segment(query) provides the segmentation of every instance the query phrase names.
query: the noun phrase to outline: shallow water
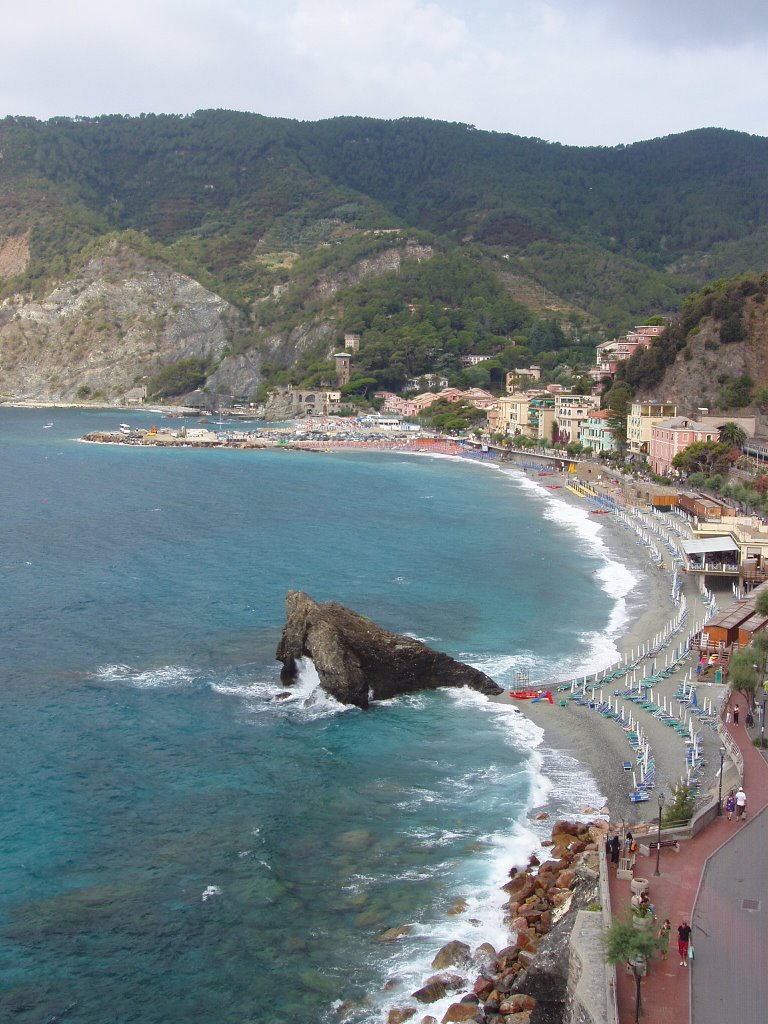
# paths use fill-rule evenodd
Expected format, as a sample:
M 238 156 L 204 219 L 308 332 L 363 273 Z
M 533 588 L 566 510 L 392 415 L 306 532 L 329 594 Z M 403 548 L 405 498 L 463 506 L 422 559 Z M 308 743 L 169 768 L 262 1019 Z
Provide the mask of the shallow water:
M 340 601 L 390 629 L 413 634 L 510 684 L 519 670 L 539 681 L 571 674 L 608 659 L 633 596 L 634 576 L 612 560 L 596 523 L 519 474 L 443 459 L 375 453 L 168 451 L 82 444 L 76 439 L 88 430 L 115 427 L 126 413 L 0 409 L 3 606 L 1 641 L 4 799 L 0 805 L 0 1017 L 35 1023 L 64 1014 L 72 1022 L 264 1021 L 331 1020 L 334 1000 L 372 998 L 357 1019 L 381 1020 L 380 1006 L 417 986 L 443 940 L 504 941 L 497 888 L 509 867 L 537 841 L 527 808 L 548 801 L 564 811 L 600 799 L 593 782 L 570 760 L 536 750 L 541 732 L 520 717 L 471 693 L 430 693 L 377 705 L 365 714 L 324 701 L 275 703 L 279 665 L 273 660 L 289 588 Z M 409 923 L 413 932 L 400 944 L 379 943 L 385 929 Z M 445 914 L 459 896 L 471 899 L 467 915 Z M 308 668 L 299 690 L 309 694 L 314 681 Z M 395 976 L 395 992 L 380 995 L 383 983 Z M 150 414 L 131 413 L 131 422 L 150 423 Z

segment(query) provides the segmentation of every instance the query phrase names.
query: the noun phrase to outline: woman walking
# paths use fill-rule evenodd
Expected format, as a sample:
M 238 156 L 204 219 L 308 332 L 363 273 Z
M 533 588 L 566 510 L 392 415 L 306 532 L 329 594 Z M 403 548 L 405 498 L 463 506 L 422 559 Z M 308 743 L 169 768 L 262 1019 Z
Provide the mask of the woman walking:
M 728 795 L 725 802 L 725 808 L 728 821 L 732 821 L 736 805 L 735 796 L 733 790 L 731 790 Z
M 668 954 L 671 924 L 669 919 L 665 919 L 658 933 L 658 944 L 662 959 L 666 960 Z

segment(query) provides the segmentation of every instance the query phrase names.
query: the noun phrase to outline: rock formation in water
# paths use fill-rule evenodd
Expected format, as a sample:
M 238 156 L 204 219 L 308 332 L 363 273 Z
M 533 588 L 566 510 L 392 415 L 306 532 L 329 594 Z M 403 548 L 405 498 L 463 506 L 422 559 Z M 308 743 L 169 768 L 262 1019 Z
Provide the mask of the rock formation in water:
M 281 679 L 287 685 L 295 681 L 301 658 L 312 659 L 323 689 L 341 703 L 367 708 L 371 699 L 380 700 L 424 689 L 468 686 L 486 695 L 497 695 L 504 692 L 490 677 L 414 639 L 384 630 L 366 618 L 335 602 L 318 603 L 303 592 L 290 591 L 286 599 L 286 621 L 276 655 L 283 664 Z

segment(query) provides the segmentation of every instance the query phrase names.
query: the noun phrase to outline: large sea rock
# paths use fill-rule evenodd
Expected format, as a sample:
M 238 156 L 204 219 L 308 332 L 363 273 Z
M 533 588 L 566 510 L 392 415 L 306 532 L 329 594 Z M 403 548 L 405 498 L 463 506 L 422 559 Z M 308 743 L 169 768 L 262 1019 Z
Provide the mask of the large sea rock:
M 286 598 L 286 621 L 276 655 L 283 664 L 281 679 L 287 686 L 296 680 L 300 659 L 309 658 L 313 661 L 323 689 L 341 703 L 367 708 L 371 699 L 380 700 L 425 689 L 468 686 L 486 695 L 499 695 L 503 690 L 487 675 L 411 638 L 384 630 L 368 619 L 335 602 L 318 603 L 301 591 L 290 591 Z

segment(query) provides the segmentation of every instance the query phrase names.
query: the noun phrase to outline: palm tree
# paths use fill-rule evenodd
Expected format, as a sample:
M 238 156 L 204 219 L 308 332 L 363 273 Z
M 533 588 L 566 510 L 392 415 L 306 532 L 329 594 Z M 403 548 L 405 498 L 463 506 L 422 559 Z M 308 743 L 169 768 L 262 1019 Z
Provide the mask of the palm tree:
M 732 448 L 741 449 L 747 438 L 746 432 L 733 421 L 728 421 L 719 427 L 720 436 L 719 439 L 721 443 L 727 444 Z

